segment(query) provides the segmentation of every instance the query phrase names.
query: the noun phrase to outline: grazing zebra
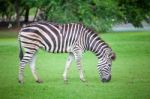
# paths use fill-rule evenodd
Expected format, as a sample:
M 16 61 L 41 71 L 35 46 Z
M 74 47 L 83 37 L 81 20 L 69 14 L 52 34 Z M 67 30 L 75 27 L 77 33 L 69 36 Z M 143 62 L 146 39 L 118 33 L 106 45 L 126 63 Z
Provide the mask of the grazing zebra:
M 19 74 L 19 82 L 23 84 L 23 76 L 24 68 L 27 63 L 29 63 L 32 73 L 36 81 L 36 82 L 41 83 L 42 81 L 38 76 L 35 69 L 36 53 L 40 47 L 48 52 L 55 53 L 69 53 L 69 55 L 66 63 L 65 68 L 63 75 L 64 80 L 67 81 L 67 75 L 69 68 L 71 64 L 74 59 L 76 60 L 77 67 L 79 71 L 81 81 L 85 81 L 82 68 L 81 63 L 82 54 L 86 51 L 90 51 L 95 53 L 98 58 L 98 68 L 97 66 L 100 76 L 100 80 L 101 78 L 102 82 L 107 82 L 111 80 L 111 68 L 112 62 L 115 58 L 115 53 L 113 53 L 111 48 L 102 40 L 101 39 L 94 31 L 86 27 L 82 24 L 75 23 L 65 24 L 57 24 L 45 22 L 37 22 L 30 24 L 25 27 L 22 28 L 19 33 L 18 38 L 20 46 L 20 50 L 19 55 L 20 59 Z M 22 48 L 23 48 L 25 50 L 23 51 Z M 23 56 L 23 52 L 24 52 L 24 55 Z

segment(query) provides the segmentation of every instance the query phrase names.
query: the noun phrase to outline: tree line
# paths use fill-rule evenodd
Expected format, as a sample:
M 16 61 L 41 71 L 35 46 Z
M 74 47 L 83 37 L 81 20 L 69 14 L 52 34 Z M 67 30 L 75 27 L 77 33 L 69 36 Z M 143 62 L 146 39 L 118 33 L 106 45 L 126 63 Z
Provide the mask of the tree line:
M 35 9 L 34 18 L 34 20 L 37 16 L 38 9 L 39 10 L 44 12 L 42 20 L 49 21 L 60 23 L 81 22 L 88 26 L 92 27 L 98 31 L 106 31 L 110 29 L 113 24 L 121 22 L 130 23 L 137 27 L 142 27 L 141 21 L 145 21 L 150 24 L 150 1 L 148 0 L 0 0 L 0 17 L 1 19 L 5 17 L 9 21 L 11 21 L 13 16 L 15 22 L 19 25 L 20 21 L 20 17 L 23 16 L 24 18 L 24 22 L 28 22 L 29 20 L 29 13 L 32 8 L 33 8 Z

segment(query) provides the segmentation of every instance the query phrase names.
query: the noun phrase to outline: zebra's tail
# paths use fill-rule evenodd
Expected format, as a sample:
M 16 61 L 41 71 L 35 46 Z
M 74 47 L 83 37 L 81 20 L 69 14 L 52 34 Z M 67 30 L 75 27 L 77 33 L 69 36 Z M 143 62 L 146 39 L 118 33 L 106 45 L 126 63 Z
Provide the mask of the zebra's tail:
M 23 52 L 20 40 L 19 41 L 19 54 L 20 62 L 23 58 Z

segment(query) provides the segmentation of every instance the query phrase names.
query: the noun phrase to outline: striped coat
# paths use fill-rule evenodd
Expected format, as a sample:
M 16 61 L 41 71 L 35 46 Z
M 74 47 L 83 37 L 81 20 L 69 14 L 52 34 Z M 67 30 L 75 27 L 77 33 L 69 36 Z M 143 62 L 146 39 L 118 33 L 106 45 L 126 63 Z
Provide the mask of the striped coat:
M 19 82 L 23 82 L 23 74 L 24 68 L 27 63 L 30 63 L 31 70 L 37 82 L 42 82 L 42 80 L 37 76 L 35 68 L 35 55 L 39 48 L 41 48 L 48 52 L 55 53 L 69 53 L 69 56 L 66 63 L 64 72 L 63 76 L 65 81 L 67 80 L 67 73 L 71 63 L 75 58 L 77 65 L 80 75 L 80 80 L 85 81 L 81 64 L 81 60 L 82 54 L 86 51 L 91 51 L 95 53 L 99 60 L 98 64 L 98 68 L 101 79 L 104 82 L 109 81 L 111 78 L 111 69 L 110 64 L 111 66 L 111 61 L 115 58 L 115 54 L 113 53 L 111 48 L 102 40 L 101 39 L 94 31 L 88 28 L 82 24 L 75 23 L 65 24 L 57 24 L 45 22 L 36 22 L 31 24 L 30 24 L 20 30 L 18 37 L 20 45 L 20 52 L 19 56 L 20 56 L 19 76 Z M 23 56 L 23 52 L 22 48 L 24 48 L 24 54 Z

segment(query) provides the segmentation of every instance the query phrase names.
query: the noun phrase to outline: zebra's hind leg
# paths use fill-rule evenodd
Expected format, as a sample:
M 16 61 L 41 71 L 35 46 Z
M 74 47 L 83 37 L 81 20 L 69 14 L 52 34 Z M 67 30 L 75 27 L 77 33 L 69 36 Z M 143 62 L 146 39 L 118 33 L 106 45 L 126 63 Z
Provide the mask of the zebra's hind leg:
M 27 63 L 29 63 L 32 58 L 34 54 L 34 52 L 26 51 L 23 57 L 20 61 L 19 72 L 19 77 L 18 81 L 19 83 L 23 83 L 24 69 Z
M 63 74 L 63 78 L 66 83 L 68 79 L 67 80 L 67 75 L 72 62 L 74 60 L 74 56 L 73 53 L 69 53 L 69 55 L 66 62 L 65 69 Z
M 23 83 L 24 81 L 23 80 L 23 75 L 24 77 L 23 73 L 24 75 L 24 70 L 26 63 L 24 62 L 20 62 L 19 70 L 19 74 L 18 81 L 19 83 Z
M 35 66 L 36 58 L 36 53 L 35 53 L 32 58 L 30 62 L 30 68 L 34 78 L 35 78 L 36 82 L 38 83 L 42 83 L 43 82 L 39 77 L 37 74 Z

